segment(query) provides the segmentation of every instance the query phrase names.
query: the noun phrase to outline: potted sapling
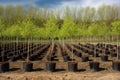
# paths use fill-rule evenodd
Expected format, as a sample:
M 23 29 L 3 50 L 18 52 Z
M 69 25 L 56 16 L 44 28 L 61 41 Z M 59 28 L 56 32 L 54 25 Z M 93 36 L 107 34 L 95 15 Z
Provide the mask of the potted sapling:
M 106 42 L 105 44 L 106 40 L 106 36 L 104 39 L 104 41 L 105 47 L 104 52 L 101 56 L 101 60 L 104 61 L 108 61 L 108 55 L 106 53 Z
M 34 34 L 35 30 L 35 25 L 31 22 L 29 17 L 28 16 L 28 20 L 23 21 L 22 26 L 23 26 L 22 29 L 24 31 L 21 32 L 23 37 L 27 40 L 27 61 L 23 62 L 23 71 L 28 72 L 32 71 L 33 69 L 33 63 L 29 61 L 30 53 L 30 44 L 29 46 L 30 42 L 30 36 L 31 38 Z
M 45 24 L 45 30 L 46 34 L 45 32 L 46 36 L 47 36 L 51 38 L 51 43 L 52 41 L 51 46 L 52 44 L 51 48 L 50 53 L 49 51 L 50 56 L 47 57 L 52 57 L 51 54 L 53 53 L 55 43 L 54 38 L 56 37 L 58 29 L 58 27 L 56 19 L 52 11 L 50 14 L 50 16 L 46 23 Z M 44 66 L 46 66 L 46 70 L 52 72 L 54 72 L 56 67 L 56 63 L 51 60 L 45 63 L 47 64 Z
M 96 46 L 94 46 L 94 60 L 89 62 L 89 66 L 91 71 L 98 71 L 99 70 L 99 66 L 101 64 L 97 61 L 96 60 Z M 90 25 L 88 29 L 90 32 L 92 36 L 95 36 L 93 38 L 97 36 L 98 35 L 98 31 L 96 31 L 100 29 L 97 29 L 101 26 L 99 26 L 95 23 L 94 23 Z M 94 38 L 93 40 L 95 40 Z
M 120 21 L 114 21 L 112 24 L 112 31 L 113 35 L 117 37 L 116 41 L 117 39 L 116 43 L 117 41 L 117 59 L 115 60 L 113 60 L 112 65 L 113 70 L 120 71 L 120 66 L 119 53 L 119 47 L 118 49 L 119 45 L 119 41 L 120 27 Z
M 0 17 L 0 38 L 1 36 L 0 40 L 1 38 L 0 42 L 2 43 L 0 43 L 2 47 L 1 55 L 2 57 L 2 62 L 0 62 L 0 72 L 4 72 L 9 71 L 9 62 L 5 62 L 5 57 L 4 59 L 5 55 L 5 51 L 4 47 L 5 49 L 4 37 L 3 33 L 4 29 L 4 24 L 3 26 L 2 21 Z
M 77 30 L 76 27 L 74 20 L 72 20 L 71 16 L 66 15 L 64 21 L 62 25 L 62 28 L 61 29 L 63 33 L 61 34 L 64 34 L 65 37 L 70 37 L 71 39 L 71 44 L 73 42 L 72 39 L 73 35 L 74 36 L 76 35 L 74 34 L 76 31 Z M 73 60 L 73 54 L 74 56 L 73 49 L 73 44 L 71 45 L 72 47 L 72 52 L 71 57 L 72 55 L 72 61 L 68 62 L 68 71 L 73 72 L 77 71 L 77 67 L 78 63 Z

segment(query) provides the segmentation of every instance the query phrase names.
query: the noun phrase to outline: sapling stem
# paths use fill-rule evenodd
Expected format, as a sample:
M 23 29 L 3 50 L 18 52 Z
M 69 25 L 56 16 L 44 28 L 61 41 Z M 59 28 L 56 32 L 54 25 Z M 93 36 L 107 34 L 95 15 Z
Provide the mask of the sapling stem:
M 117 36 L 117 60 L 119 60 L 119 50 L 118 47 L 119 49 L 118 45 L 119 47 L 118 38 L 118 34 Z
M 27 58 L 27 62 L 29 62 L 29 37 L 27 41 L 28 41 L 28 47 Z
M 3 43 L 1 44 L 3 44 L 2 48 L 3 46 L 2 51 L 2 62 L 4 62 L 4 50 L 5 46 L 4 45 L 6 44 L 4 44 L 3 40 L 4 42 L 4 37 L 2 37 L 2 41 Z
M 74 55 L 73 49 L 72 38 L 71 36 L 71 42 L 72 46 L 71 44 L 72 48 L 72 63 L 73 61 L 73 53 Z

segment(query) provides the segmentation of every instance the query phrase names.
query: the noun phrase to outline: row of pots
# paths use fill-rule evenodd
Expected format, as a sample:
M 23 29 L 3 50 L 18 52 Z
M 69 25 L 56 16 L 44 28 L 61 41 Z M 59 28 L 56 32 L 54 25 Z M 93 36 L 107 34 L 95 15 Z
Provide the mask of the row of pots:
M 9 49 L 9 45 L 7 49 L 6 50 L 4 46 L 4 53 L 7 54 L 16 52 L 21 51 L 19 52 L 27 51 L 28 46 L 27 48 L 28 45 L 27 44 L 25 48 L 22 48 L 25 46 L 20 45 L 22 46 L 19 45 L 16 50 L 13 45 L 12 47 L 11 45 L 11 49 Z M 33 45 L 31 46 L 29 45 L 32 51 L 33 49 L 31 48 L 35 47 L 35 49 L 37 45 Z M 41 45 L 40 46 L 41 47 L 45 46 L 43 45 L 45 44 Z M 39 50 L 39 46 L 37 47 Z M 1 50 L 0 52 L 2 52 Z
M 4 55 L 4 61 L 9 61 L 7 60 L 14 61 L 24 58 L 22 57 L 26 58 L 27 56 L 27 52 L 22 51 L 25 53 L 20 52 L 23 54 L 18 53 L 20 54 L 18 55 L 19 54 L 14 55 L 15 53 L 14 54 L 15 50 L 12 54 L 12 52 L 7 54 L 8 55 Z M 2 61 L 2 56 L 0 56 L 0 61 Z M 30 53 L 32 53 L 31 51 Z M 45 47 L 45 49 L 46 49 L 46 48 Z M 44 52 L 44 49 L 43 50 Z M 35 51 L 35 50 L 34 49 L 34 51 Z M 31 56 L 30 55 L 30 57 L 31 57 Z
M 23 65 L 23 71 L 28 72 L 32 71 L 33 69 L 33 63 L 29 62 L 24 62 Z M 68 62 L 68 71 L 76 72 L 78 70 L 77 66 L 79 65 L 75 62 Z M 47 62 L 46 65 L 46 70 L 52 72 L 54 72 L 56 69 L 56 63 L 52 62 Z M 5 72 L 9 71 L 9 63 L 7 62 L 3 63 L 1 63 L 0 66 L 0 72 Z M 99 67 L 99 64 L 95 62 L 90 62 L 90 69 L 96 71 L 98 71 Z
M 69 55 L 68 55 L 66 51 L 63 51 L 61 52 L 64 62 L 70 61 L 71 59 Z
M 73 50 L 74 54 L 78 57 L 81 57 L 83 63 L 84 62 L 89 61 L 89 57 L 88 54 L 96 57 L 99 57 L 99 54 L 98 53 L 94 54 L 92 53 L 91 55 L 90 53 L 86 54 L 84 52 L 84 55 L 83 55 L 77 51 Z M 108 55 L 101 55 L 101 60 L 104 61 L 108 61 Z
M 91 61 L 93 62 L 89 62 L 89 67 L 91 71 L 99 71 L 100 69 L 100 63 L 98 62 Z M 78 63 L 76 62 L 68 62 L 68 71 L 73 72 L 79 71 L 78 70 Z M 33 63 L 29 62 L 23 62 L 23 71 L 28 72 L 34 71 L 33 70 Z M 46 62 L 45 66 L 46 64 L 46 70 L 51 72 L 55 72 L 56 70 L 56 63 L 54 62 Z M 9 62 L 1 62 L 0 65 L 0 72 L 8 72 L 9 70 L 9 65 L 10 67 Z M 120 71 L 120 61 L 113 61 L 112 64 L 112 69 L 118 71 Z
M 81 45 L 81 47 L 79 49 L 81 49 L 82 51 L 84 51 L 84 52 L 88 52 L 89 50 L 92 50 L 93 51 L 94 50 L 94 47 L 98 47 L 96 50 L 97 53 L 101 53 L 105 51 L 106 54 L 115 53 L 115 49 L 111 47 L 112 46 L 114 47 L 114 45 L 111 45 L 111 44 L 106 44 L 106 48 L 104 47 L 105 46 L 104 44 L 97 44 L 96 46 L 93 45 L 93 44 L 88 44 L 88 45 L 86 44 L 86 45 Z M 101 45 L 104 45 L 104 46 L 101 47 Z M 99 47 L 97 46 L 100 45 Z

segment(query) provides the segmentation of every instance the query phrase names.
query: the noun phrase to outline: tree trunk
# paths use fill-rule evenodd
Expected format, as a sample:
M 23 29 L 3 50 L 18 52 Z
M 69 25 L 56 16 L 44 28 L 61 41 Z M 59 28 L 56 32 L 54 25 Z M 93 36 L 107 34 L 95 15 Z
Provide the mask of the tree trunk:
M 63 52 L 65 52 L 64 49 L 64 38 L 62 38 L 62 42 L 63 48 Z
M 2 62 L 4 62 L 4 43 L 1 44 L 3 44 L 2 49 Z M 3 43 L 3 39 L 4 39 L 2 36 L 2 41 Z
M 29 62 L 29 37 L 28 39 L 28 46 L 27 57 L 27 62 Z
M 1 33 L 1 40 L 2 52 L 2 62 L 4 62 L 4 46 L 3 39 L 4 39 L 2 35 L 2 31 Z
M 117 36 L 117 59 L 119 59 L 119 54 L 118 45 L 119 47 L 118 38 L 118 34 Z
M 94 47 L 94 63 L 96 60 L 96 47 Z
M 106 51 L 106 37 L 105 35 L 104 42 L 105 46 L 104 55 Z
M 52 38 L 52 45 L 51 54 L 53 52 L 54 44 L 54 38 Z
M 73 60 L 73 45 L 72 36 L 71 38 L 71 42 L 72 46 L 71 44 L 72 48 L 72 62 Z
M 18 50 L 18 35 L 17 37 L 17 52 Z M 19 55 L 19 52 L 16 53 Z

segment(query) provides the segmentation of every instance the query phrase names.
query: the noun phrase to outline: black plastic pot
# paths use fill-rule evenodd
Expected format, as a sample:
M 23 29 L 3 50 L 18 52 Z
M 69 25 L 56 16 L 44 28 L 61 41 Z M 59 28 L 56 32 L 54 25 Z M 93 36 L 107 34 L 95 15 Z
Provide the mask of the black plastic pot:
M 108 56 L 106 55 L 102 55 L 101 58 L 102 61 L 108 61 Z
M 120 55 L 118 55 L 118 59 L 120 59 Z
M 118 71 L 120 71 L 120 61 L 113 61 L 112 64 L 112 69 Z
M 100 68 L 99 67 L 100 63 L 99 62 L 95 62 L 91 61 L 93 62 L 89 62 L 89 66 L 91 71 L 99 71 Z
M 7 56 L 5 56 L 1 57 L 3 56 L 0 56 L 0 62 L 2 62 L 2 58 L 4 57 L 4 60 L 4 61 L 8 61 L 8 60 Z
M 78 66 L 77 62 L 68 62 L 68 71 L 73 72 L 77 71 L 77 64 Z
M 105 51 L 105 54 L 108 55 L 110 54 L 110 51 Z
M 69 60 L 68 56 L 63 56 L 64 62 L 67 62 Z
M 79 57 L 82 57 L 82 54 L 80 53 L 75 54 Z
M 33 61 L 38 58 L 36 56 L 32 56 L 30 57 L 29 58 L 30 61 Z
M 93 51 L 89 51 L 88 53 L 89 55 L 93 55 Z
M 9 62 L 1 62 L 0 65 L 0 72 L 5 72 L 9 71 Z
M 99 57 L 99 53 L 95 53 L 97 54 L 93 54 L 94 57 Z
M 17 60 L 21 59 L 23 57 L 20 55 L 18 55 L 16 59 Z
M 48 56 L 47 59 L 48 61 L 52 61 L 53 59 L 53 57 L 52 56 Z
M 46 62 L 46 70 L 52 72 L 54 72 L 56 67 L 56 63 L 52 62 Z
M 82 56 L 82 62 L 86 62 L 89 61 L 89 57 L 87 56 Z
M 26 55 L 28 54 L 24 53 L 20 55 L 22 55 L 22 57 L 26 58 L 28 56 Z
M 33 63 L 29 62 L 23 62 L 23 69 L 25 72 L 29 72 L 33 70 Z
M 15 61 L 17 60 L 16 57 L 11 57 L 10 61 L 14 62 Z
M 117 57 L 117 54 L 113 53 L 111 53 L 111 57 Z
M 62 56 L 66 56 L 67 54 L 63 52 L 62 51 Z
M 0 56 L 0 62 L 2 62 L 2 56 Z

